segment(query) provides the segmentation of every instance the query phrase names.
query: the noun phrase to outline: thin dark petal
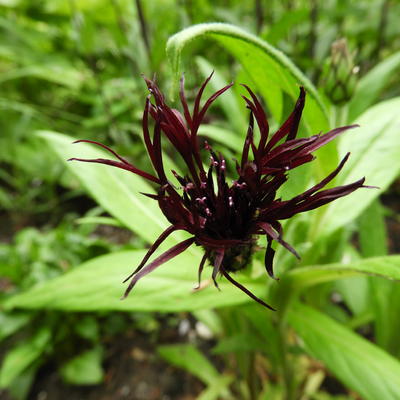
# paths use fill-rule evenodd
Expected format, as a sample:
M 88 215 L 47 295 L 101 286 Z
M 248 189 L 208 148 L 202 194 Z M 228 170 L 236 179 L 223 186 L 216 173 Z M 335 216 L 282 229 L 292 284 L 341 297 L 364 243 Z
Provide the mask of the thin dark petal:
M 177 226 L 171 225 L 163 232 L 151 246 L 143 259 L 139 265 L 132 274 L 131 274 L 122 282 L 124 283 L 141 270 L 151 256 L 157 249 L 167 238 L 170 234 L 177 230 L 181 229 L 181 227 Z
M 253 111 L 259 127 L 261 136 L 258 148 L 262 152 L 268 139 L 269 130 L 269 126 L 267 118 L 264 110 L 257 97 L 247 85 L 243 84 L 241 85 L 246 88 L 249 93 L 254 103 L 254 109 Z M 250 105 L 250 104 L 245 97 L 246 102 Z
M 162 110 L 163 116 L 166 120 L 161 123 L 162 130 L 168 130 L 168 134 L 171 136 L 170 141 L 177 147 L 182 146 L 183 149 L 187 149 L 187 151 L 191 150 L 188 148 L 189 140 L 187 128 L 184 123 L 183 119 L 180 113 L 166 106 L 164 106 Z
M 298 157 L 294 160 L 290 162 L 287 166 L 289 170 L 293 169 L 306 163 L 313 161 L 316 157 L 311 154 L 307 154 L 307 155 L 300 157 Z
M 194 243 L 195 238 L 189 238 L 179 243 L 168 250 L 161 255 L 152 262 L 146 266 L 133 277 L 129 285 L 124 294 L 122 299 L 126 298 L 137 282 L 141 278 L 154 270 L 158 267 L 171 259 L 175 257 L 187 249 L 190 245 Z
M 150 193 L 141 192 L 139 193 L 154 200 L 159 200 L 159 195 L 157 195 Z
M 289 244 L 280 237 L 277 239 L 278 243 L 279 243 L 295 256 L 299 261 L 301 258 L 297 251 Z
M 182 75 L 182 77 L 180 81 L 180 97 L 181 101 L 184 111 L 184 115 L 187 123 L 190 129 L 192 128 L 192 120 L 188 106 L 185 94 L 184 87 L 184 75 Z
M 176 130 L 182 135 L 183 133 L 187 136 L 189 136 L 189 132 L 188 132 L 185 120 L 179 110 L 165 106 L 165 109 L 168 110 L 167 114 L 167 118 L 169 122 L 173 124 Z
M 308 211 L 329 203 L 339 198 L 347 195 L 359 188 L 364 187 L 363 184 L 365 182 L 365 178 L 361 178 L 361 179 L 357 181 L 347 185 L 340 186 L 335 188 L 329 189 L 324 190 L 315 194 L 305 201 L 296 211 L 296 213 Z
M 268 242 L 267 248 L 265 254 L 264 263 L 265 261 L 265 267 L 267 272 L 270 277 L 276 280 L 279 280 L 279 278 L 276 278 L 273 272 L 273 261 L 275 253 L 275 251 L 272 247 L 272 241 L 271 237 L 267 235 L 267 244 Z
M 277 162 L 274 159 L 271 163 L 271 166 L 269 161 L 267 164 L 267 167 L 262 168 L 262 175 L 269 174 L 275 175 L 277 172 L 281 173 L 285 173 L 290 170 L 294 169 L 297 167 L 314 160 L 316 157 L 310 154 L 292 160 Z
M 249 124 L 246 137 L 243 148 L 242 153 L 241 166 L 241 170 L 243 169 L 245 165 L 248 161 L 248 157 L 250 145 L 253 141 L 254 122 L 253 113 L 253 112 L 250 112 L 249 120 Z
M 275 240 L 277 240 L 279 235 L 278 234 L 269 223 L 261 222 L 260 221 L 257 225 L 270 237 Z
M 300 89 L 300 94 L 293 111 L 289 117 L 272 137 L 266 146 L 265 151 L 266 152 L 270 151 L 281 139 L 288 135 L 287 140 L 291 140 L 295 138 L 297 131 L 300 118 L 304 107 L 305 101 L 305 92 L 303 86 Z
M 200 288 L 201 280 L 201 275 L 206 261 L 209 255 L 209 253 L 210 252 L 206 251 L 203 256 L 199 265 L 198 274 L 198 284 L 196 288 L 195 288 L 196 290 Z
M 212 77 L 214 73 L 214 71 L 211 72 L 211 73 L 206 79 L 203 83 L 198 92 L 195 99 L 193 114 L 193 117 L 195 117 L 199 114 L 200 104 L 201 98 L 205 88 Z
M 337 137 L 337 136 L 350 129 L 354 129 L 360 126 L 356 124 L 353 125 L 345 126 L 337 128 L 334 129 L 321 136 L 310 145 L 303 150 L 302 153 L 306 153 L 308 154 L 315 151 L 316 150 L 325 145 Z M 299 154 L 299 156 L 301 155 L 303 154 Z
M 170 123 L 162 122 L 161 127 L 169 140 L 176 149 L 180 154 L 184 160 L 196 184 L 199 185 L 200 183 L 197 170 L 193 161 L 192 155 L 195 154 L 196 160 L 200 158 L 197 150 L 193 152 L 191 145 L 190 140 L 186 133 L 186 128 L 182 126 L 179 120 L 174 113 L 170 109 L 171 113 L 170 115 L 171 117 Z M 202 169 L 202 165 L 200 161 L 199 161 L 201 166 L 198 167 Z M 175 122 L 171 121 L 174 120 Z
M 191 132 L 191 142 L 194 156 L 199 169 L 202 175 L 205 175 L 205 171 L 203 170 L 203 166 L 199 152 L 199 148 L 197 138 L 197 132 L 200 125 L 208 109 L 215 100 L 233 85 L 233 84 L 228 85 L 214 93 L 206 102 L 199 112 L 200 101 L 203 91 L 208 82 L 212 75 L 208 78 L 205 82 L 196 97 L 195 104 L 192 121 Z
M 293 119 L 291 124 L 290 131 L 286 139 L 287 141 L 291 140 L 295 138 L 297 134 L 298 128 L 305 103 L 305 92 L 304 87 L 300 87 L 300 94 L 296 104 L 295 107 L 293 114 Z
M 187 231 L 191 232 L 190 228 L 192 225 L 194 220 L 192 215 L 184 206 L 182 198 L 170 187 L 168 187 L 169 196 L 161 195 L 159 197 L 159 205 L 162 211 L 168 220 L 174 225 L 178 225 L 185 226 Z
M 153 143 L 152 143 L 148 127 L 148 116 L 151 105 L 149 97 L 147 97 L 143 114 L 142 121 L 142 125 L 144 141 L 147 149 L 148 154 L 150 158 L 154 168 L 159 177 L 162 182 L 166 182 L 166 178 L 163 166 L 161 149 L 160 136 L 161 133 L 158 118 L 156 118 L 156 124 L 154 130 L 154 134 Z
M 161 184 L 165 184 L 167 181 L 167 177 L 166 177 L 164 169 L 162 152 L 161 145 L 161 128 L 159 123 L 156 123 L 154 130 L 153 142 L 154 160 L 153 166 L 158 174 L 161 181 Z
M 280 233 L 277 233 L 269 223 L 259 222 L 257 225 L 262 229 L 266 232 L 265 233 L 284 247 L 293 254 L 299 259 L 300 259 L 300 257 L 296 250 L 285 241 L 282 238 Z M 280 224 L 276 222 L 275 224 Z
M 143 76 L 143 80 L 144 79 L 151 94 L 153 95 L 156 102 L 157 106 L 164 106 L 165 104 L 164 97 L 163 95 L 156 84 L 154 80 L 151 80 Z
M 76 161 L 94 163 L 98 163 L 112 166 L 132 172 L 143 177 L 144 178 L 154 182 L 160 184 L 160 180 L 152 175 L 135 167 L 132 165 L 127 163 L 119 162 L 111 160 L 99 158 L 100 159 L 85 159 L 75 158 L 71 158 L 67 160 L 70 161 Z
M 233 83 L 231 83 L 222 88 L 213 94 L 205 103 L 197 117 L 196 126 L 198 127 L 202 121 L 208 109 L 215 100 L 226 91 L 233 86 Z M 193 130 L 196 130 L 195 126 L 194 128 L 193 126 Z
M 215 286 L 219 291 L 220 289 L 216 280 L 216 278 L 218 274 L 220 271 L 221 265 L 224 257 L 225 251 L 222 247 L 221 249 L 218 249 L 214 252 L 216 253 L 213 267 L 212 278 Z
M 258 102 L 259 108 L 252 102 L 244 96 L 241 97 L 248 103 L 248 107 L 254 115 L 257 121 L 260 131 L 261 136 L 258 148 L 254 145 L 254 139 L 253 137 L 250 143 L 252 150 L 254 158 L 255 163 L 257 166 L 261 166 L 261 162 L 264 151 L 264 147 L 267 140 L 268 132 L 268 124 L 266 120 L 264 112 L 259 103 Z M 257 169 L 260 170 L 260 168 Z
M 232 278 L 228 272 L 223 268 L 220 269 L 220 270 L 224 277 L 231 283 L 246 294 L 247 295 L 254 300 L 265 307 L 273 311 L 277 311 L 275 309 L 256 296 L 250 291 L 241 284 Z
M 75 144 L 83 142 L 86 143 L 94 144 L 101 147 L 106 150 L 112 154 L 122 162 L 126 164 L 130 164 L 128 161 L 121 156 L 119 155 L 113 150 L 107 146 L 99 142 L 94 141 L 90 140 L 82 139 L 81 140 L 77 140 L 72 143 Z
M 298 204 L 288 206 L 288 201 L 279 209 L 274 211 L 275 219 L 287 219 L 298 213 L 309 211 L 316 208 L 329 203 L 339 198 L 347 195 L 360 188 L 366 188 L 363 184 L 365 182 L 365 178 L 361 179 L 348 185 L 341 186 L 334 188 L 321 191 L 305 199 Z
M 363 185 L 360 187 L 364 188 L 373 189 L 381 189 L 381 187 L 377 186 L 367 185 Z
M 188 135 L 188 132 L 185 120 L 181 113 L 180 114 L 179 110 L 173 108 L 171 109 L 170 109 L 178 122 L 180 123 L 175 125 L 181 130 L 181 133 L 186 133 L 184 134 Z
M 288 205 L 292 203 L 297 203 L 308 197 L 321 189 L 326 186 L 329 182 L 333 180 L 341 170 L 347 161 L 351 153 L 347 153 L 340 163 L 338 167 L 325 178 L 320 182 L 303 193 L 299 195 L 294 197 L 293 199 L 289 200 Z
M 283 240 L 282 236 L 283 232 L 281 223 L 278 221 L 274 221 L 272 224 L 273 228 L 277 231 L 279 236 L 278 237 L 277 241 L 284 247 L 293 254 L 296 258 L 300 260 L 301 258 L 300 256 L 294 248 L 285 241 Z
M 153 146 L 150 137 L 148 126 L 148 116 L 149 112 L 150 100 L 147 96 L 142 119 L 142 125 L 144 141 L 149 155 L 154 167 L 155 167 L 155 164 Z
M 301 138 L 288 141 L 277 146 L 266 154 L 264 155 L 263 160 L 265 162 L 269 161 L 281 155 L 281 154 L 293 149 L 301 150 L 312 143 L 318 139 L 318 135 L 316 135 L 306 138 Z

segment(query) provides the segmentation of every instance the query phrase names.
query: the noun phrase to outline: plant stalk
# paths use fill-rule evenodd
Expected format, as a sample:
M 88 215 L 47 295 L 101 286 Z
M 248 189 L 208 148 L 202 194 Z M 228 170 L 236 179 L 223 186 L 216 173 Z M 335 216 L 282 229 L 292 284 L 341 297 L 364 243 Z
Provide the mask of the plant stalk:
M 141 2 L 140 0 L 135 0 L 136 7 L 138 15 L 141 33 L 142 37 L 146 50 L 148 56 L 150 61 L 150 44 L 149 40 L 147 23 L 145 17 Z
M 278 344 L 279 348 L 279 352 L 281 356 L 281 365 L 282 369 L 283 381 L 285 389 L 284 400 L 295 400 L 295 396 L 294 375 L 293 370 L 290 363 L 288 359 L 287 332 L 287 325 L 285 321 L 285 316 L 281 315 L 278 323 L 279 339 Z

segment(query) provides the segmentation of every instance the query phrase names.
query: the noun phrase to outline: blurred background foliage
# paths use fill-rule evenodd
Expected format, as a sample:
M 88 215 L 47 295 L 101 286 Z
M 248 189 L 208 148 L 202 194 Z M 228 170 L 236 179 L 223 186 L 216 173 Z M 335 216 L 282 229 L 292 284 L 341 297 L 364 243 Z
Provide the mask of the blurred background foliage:
M 175 75 L 166 51 L 167 40 L 175 33 L 194 24 L 217 21 L 233 24 L 259 37 L 286 54 L 316 87 L 333 125 L 351 122 L 373 104 L 399 96 L 400 36 L 400 3 L 393 0 L 325 0 L 240 1 L 235 0 L 0 0 L 0 301 L 5 301 L 22 292 L 51 280 L 98 256 L 118 251 L 134 251 L 146 247 L 146 239 L 129 231 L 123 221 L 111 218 L 100 201 L 100 207 L 36 132 L 40 130 L 61 132 L 72 137 L 97 140 L 130 157 L 140 168 L 150 168 L 141 137 L 141 116 L 147 91 L 141 75 L 156 76 L 160 87 L 167 93 L 173 93 Z M 293 332 L 289 333 L 288 347 L 296 361 L 292 377 L 298 397 L 293 397 L 282 373 L 282 349 L 274 349 L 279 333 L 273 318 L 265 319 L 265 311 L 252 304 L 231 305 L 214 312 L 211 307 L 170 314 L 140 311 L 111 311 L 102 306 L 100 310 L 76 312 L 49 307 L 0 309 L 0 331 L 2 366 L 0 370 L 0 398 L 155 399 L 284 399 L 344 399 L 375 398 L 356 395 L 356 385 L 317 360 L 327 361 L 315 349 L 307 354 L 296 346 Z M 397 163 L 385 187 L 395 181 L 382 195 L 383 203 L 375 200 L 339 241 L 336 236 L 323 244 L 333 250 L 324 260 L 320 251 L 304 248 L 305 264 L 340 262 L 344 254 L 352 259 L 384 255 L 399 252 L 399 188 Z M 398 358 L 400 349 L 394 333 L 399 323 L 395 310 L 384 309 L 378 316 L 366 300 L 368 280 L 361 276 L 357 284 L 344 280 L 321 286 L 306 295 L 307 301 Z M 189 100 L 210 69 L 217 71 L 211 84 L 219 87 L 232 80 L 247 83 L 257 81 L 235 56 L 205 38 L 186 44 L 184 67 Z M 231 96 L 215 105 L 208 118 L 217 128 L 203 133 L 226 144 L 226 158 L 240 149 L 248 115 L 238 100 L 240 91 L 236 85 Z M 375 296 L 389 296 L 393 305 L 400 305 L 400 292 L 392 282 L 373 281 Z M 293 105 L 293 99 L 283 96 L 282 119 Z M 298 238 L 307 221 L 300 218 L 294 222 Z M 381 399 L 397 399 L 398 387 Z M 340 297 L 339 306 L 330 303 L 331 292 Z M 282 120 L 271 112 L 271 125 L 276 126 Z M 337 243 L 353 243 L 356 250 L 344 244 L 338 250 Z M 256 65 L 260 61 L 249 56 L 248 62 Z M 384 130 L 390 119 L 376 128 Z M 393 115 L 399 103 L 392 103 Z M 292 326 L 303 324 L 293 320 Z

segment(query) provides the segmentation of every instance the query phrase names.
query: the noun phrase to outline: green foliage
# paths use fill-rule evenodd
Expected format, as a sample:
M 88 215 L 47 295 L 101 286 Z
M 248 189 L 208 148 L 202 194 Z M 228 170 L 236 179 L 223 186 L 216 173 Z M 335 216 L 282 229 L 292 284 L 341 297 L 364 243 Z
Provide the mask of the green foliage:
M 360 81 L 356 92 L 348 105 L 349 111 L 349 120 L 353 121 L 378 99 L 385 87 L 390 81 L 392 77 L 400 67 L 400 52 L 397 52 L 381 62 L 369 71 Z
M 41 231 L 32 227 L 21 230 L 16 234 L 12 245 L 0 244 L 0 273 L 2 277 L 6 278 L 20 290 L 26 289 L 50 279 L 54 278 L 85 260 L 112 250 L 113 245 L 102 239 L 90 236 L 94 228 L 93 225 L 80 226 L 75 225 L 72 216 L 65 216 L 65 221 L 57 227 Z
M 122 281 L 132 272 L 132 268 L 139 264 L 145 253 L 144 251 L 124 251 L 95 258 L 80 266 L 69 273 L 10 298 L 3 303 L 4 309 L 19 308 L 38 309 L 42 308 L 75 311 L 115 310 L 128 311 L 136 310 L 145 311 L 173 311 L 196 310 L 207 308 L 211 304 L 218 307 L 243 303 L 248 301 L 247 296 L 225 281 L 221 281 L 221 291 L 216 290 L 212 285 L 210 279 L 205 288 L 198 291 L 192 290 L 197 282 L 197 270 L 192 267 L 200 263 L 200 257 L 188 252 L 181 255 L 156 271 L 138 285 L 133 295 L 124 300 L 120 300 L 123 293 Z M 256 280 L 243 276 L 238 279 L 256 294 L 262 295 L 265 291 L 265 280 Z
M 215 400 L 223 396 L 223 397 L 230 396 L 229 391 L 227 388 L 234 378 L 230 376 L 221 376 L 215 368 L 194 345 L 168 345 L 158 347 L 158 352 L 163 358 L 171 363 L 171 364 L 185 369 L 201 380 L 208 387 L 197 397 L 202 400 Z
M 312 132 L 318 129 L 326 129 L 328 125 L 327 117 L 321 100 L 312 84 L 291 61 L 283 53 L 256 37 L 232 25 L 217 23 L 213 24 L 204 24 L 193 26 L 171 37 L 167 45 L 167 53 L 170 58 L 176 81 L 181 73 L 181 54 L 185 46 L 197 38 L 212 38 L 229 51 L 241 64 L 267 102 L 272 115 L 280 122 L 283 118 L 283 95 L 286 94 L 295 100 L 298 95 L 297 85 L 301 84 L 308 90 L 309 96 L 304 112 L 304 119 L 308 128 Z
M 149 193 L 153 192 L 151 186 L 141 178 L 120 170 L 104 167 L 97 168 L 92 164 L 67 162 L 67 160 L 79 152 L 79 158 L 107 158 L 106 153 L 86 144 L 72 146 L 73 138 L 52 132 L 39 132 L 40 136 L 46 139 L 52 149 L 65 164 L 80 180 L 87 188 L 90 193 L 103 207 L 108 212 L 150 243 L 168 226 L 156 202 L 151 202 L 139 192 Z
M 400 129 L 400 118 L 398 112 L 400 98 L 395 98 L 377 104 L 369 109 L 355 121 L 361 126 L 341 139 L 339 151 L 342 156 L 351 149 L 351 156 L 345 169 L 338 179 L 338 183 L 347 183 L 366 175 L 368 185 L 376 185 L 381 191 L 386 189 L 398 176 L 400 169 L 400 137 L 398 133 Z M 345 198 L 328 206 L 321 227 L 322 233 L 331 232 L 345 225 L 359 216 L 364 209 L 379 195 L 380 190 L 362 190 L 350 197 Z
M 50 362 L 66 382 L 77 385 L 94 385 L 103 381 L 104 346 L 129 330 L 146 332 L 157 347 L 159 356 L 196 377 L 206 386 L 198 399 L 351 399 L 358 395 L 367 400 L 400 398 L 400 347 L 399 342 L 400 264 L 395 237 L 399 220 L 397 183 L 400 169 L 399 68 L 399 5 L 387 0 L 308 2 L 302 0 L 281 2 L 205 0 L 182 2 L 163 0 L 130 2 L 125 0 L 45 1 L 0 1 L 0 122 L 2 129 L 0 140 L 0 329 L 1 352 L 0 387 L 17 400 L 26 399 L 38 369 Z M 139 263 L 147 246 L 169 225 L 157 205 L 139 192 L 153 193 L 154 188 L 135 175 L 105 166 L 65 161 L 71 157 L 105 157 L 104 152 L 88 144 L 71 145 L 78 138 L 102 141 L 150 172 L 151 168 L 141 140 L 141 116 L 146 93 L 140 73 L 150 76 L 156 73 L 161 88 L 170 88 L 175 98 L 181 71 L 185 71 L 188 100 L 193 103 L 193 90 L 213 69 L 215 73 L 208 90 L 216 90 L 232 81 L 249 84 L 265 102 L 272 131 L 286 118 L 302 84 L 308 92 L 301 133 L 305 137 L 337 126 L 357 122 L 360 126 L 318 152 L 312 167 L 293 171 L 292 182 L 280 193 L 285 200 L 326 176 L 349 150 L 352 155 L 334 185 L 345 184 L 365 176 L 367 185 L 377 185 L 379 189 L 362 189 L 319 210 L 286 222 L 285 237 L 303 255 L 300 263 L 280 248 L 276 253 L 279 282 L 266 279 L 259 254 L 255 254 L 251 270 L 237 274 L 237 280 L 279 309 L 277 313 L 267 312 L 224 280 L 220 281 L 221 293 L 213 287 L 206 268 L 202 289 L 194 292 L 201 252 L 196 245 L 139 282 L 132 295 L 122 302 L 123 281 Z M 237 84 L 209 110 L 209 118 L 199 132 L 229 159 L 236 158 L 242 148 L 248 116 L 241 96 L 243 89 Z M 328 86 L 341 86 L 332 68 L 342 71 L 329 54 L 332 42 L 345 37 L 353 75 L 359 77 L 348 101 L 335 106 L 325 96 Z M 158 346 L 158 334 L 184 316 L 196 325 L 191 342 Z M 165 142 L 167 170 L 180 170 L 180 164 Z M 172 234 L 157 254 L 187 237 L 179 232 Z M 206 344 L 194 335 L 199 324 L 213 340 Z M 332 395 L 330 374 L 342 383 L 341 394 Z M 159 313 L 180 312 L 176 317 L 165 314 L 161 323 Z M 389 212 L 381 203 L 382 195 L 385 203 L 391 205 Z
M 101 348 L 98 347 L 91 350 L 89 350 L 73 358 L 63 365 L 60 372 L 66 382 L 78 385 L 92 385 L 100 383 L 103 378 L 103 373 L 101 365 L 102 357 L 102 353 Z
M 0 314 L 0 342 L 6 338 L 25 326 L 30 320 L 29 314 L 25 313 L 19 313 L 9 314 L 2 312 Z
M 19 344 L 7 353 L 0 370 L 0 388 L 4 388 L 8 386 L 34 362 L 43 354 L 50 341 L 51 333 L 48 327 L 44 326 L 38 330 L 36 334 L 30 338 Z
M 218 373 L 214 366 L 209 362 L 197 348 L 191 345 L 168 345 L 166 346 L 161 346 L 157 349 L 161 356 L 175 365 L 185 368 L 200 379 L 206 384 L 212 384 L 218 377 Z
M 315 357 L 323 361 L 332 372 L 336 375 L 346 384 L 367 400 L 372 400 L 381 397 L 387 399 L 397 399 L 400 395 L 400 363 L 385 352 L 328 317 L 305 305 L 295 304 L 288 315 L 289 320 L 304 343 L 304 347 Z

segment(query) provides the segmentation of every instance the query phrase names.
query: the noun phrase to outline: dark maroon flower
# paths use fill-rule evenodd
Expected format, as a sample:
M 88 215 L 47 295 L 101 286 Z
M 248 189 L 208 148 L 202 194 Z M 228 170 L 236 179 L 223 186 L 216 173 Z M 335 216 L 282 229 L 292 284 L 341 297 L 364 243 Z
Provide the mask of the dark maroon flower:
M 183 108 L 183 115 L 178 111 L 169 107 L 155 82 L 145 78 L 150 94 L 146 100 L 143 117 L 143 135 L 148 154 L 156 174 L 151 174 L 137 168 L 103 144 L 88 140 L 78 140 L 99 145 L 114 155 L 119 161 L 104 159 L 71 159 L 80 161 L 106 164 L 133 172 L 158 185 L 158 194 L 144 194 L 157 201 L 163 213 L 171 224 L 152 245 L 138 267 L 125 281 L 131 280 L 124 297 L 126 297 L 138 280 L 185 250 L 194 243 L 205 250 L 198 270 L 199 282 L 204 265 L 208 260 L 213 267 L 212 278 L 217 287 L 216 277 L 221 275 L 256 301 L 268 308 L 273 309 L 232 278 L 232 273 L 248 266 L 258 235 L 265 235 L 267 240 L 265 256 L 265 269 L 274 280 L 273 268 L 274 251 L 272 245 L 274 240 L 298 257 L 297 253 L 283 238 L 280 220 L 288 219 L 296 214 L 317 208 L 364 186 L 364 178 L 348 185 L 322 190 L 340 171 L 349 157 L 349 152 L 335 170 L 319 183 L 294 198 L 285 201 L 275 197 L 277 190 L 288 178 L 288 171 L 313 160 L 313 152 L 355 125 L 336 128 L 324 134 L 319 134 L 306 138 L 296 138 L 300 120 L 305 101 L 305 91 L 301 86 L 299 97 L 292 113 L 275 134 L 269 136 L 269 127 L 265 112 L 254 93 L 245 85 L 250 97 L 243 97 L 250 111 L 249 124 L 240 162 L 236 161 L 237 178 L 229 185 L 226 176 L 226 161 L 220 153 L 215 153 L 209 144 L 204 145 L 211 161 L 207 170 L 203 165 L 198 138 L 198 130 L 207 110 L 216 98 L 233 86 L 229 85 L 214 93 L 201 107 L 201 96 L 212 74 L 201 87 L 195 99 L 192 114 L 189 110 L 181 80 L 180 98 Z M 172 173 L 180 186 L 179 190 L 168 180 L 163 164 L 161 140 L 162 132 L 183 159 L 187 167 L 187 174 L 180 177 L 174 170 Z M 153 253 L 170 234 L 178 230 L 188 231 L 192 237 L 176 245 L 151 262 L 146 264 Z M 259 127 L 260 137 L 257 145 L 254 138 L 254 119 Z M 149 116 L 154 120 L 153 135 L 149 130 Z

